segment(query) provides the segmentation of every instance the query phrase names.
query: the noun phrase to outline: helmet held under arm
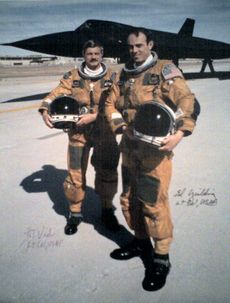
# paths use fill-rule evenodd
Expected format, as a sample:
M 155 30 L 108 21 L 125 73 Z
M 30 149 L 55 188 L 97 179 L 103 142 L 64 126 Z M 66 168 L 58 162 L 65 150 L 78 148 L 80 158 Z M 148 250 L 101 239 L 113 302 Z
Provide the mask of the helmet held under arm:
M 77 100 L 70 96 L 66 96 L 64 95 L 56 98 L 53 101 L 50 105 L 49 112 L 54 127 L 60 129 L 68 129 L 72 128 L 79 119 L 79 116 L 87 113 L 89 109 L 85 106 L 79 103 Z
M 133 132 L 136 139 L 149 143 L 156 147 L 160 147 L 164 139 L 175 132 L 176 124 L 176 117 L 174 113 L 171 108 L 165 105 L 158 102 L 152 101 L 151 102 L 147 102 L 140 105 L 137 110 L 134 119 L 134 128 Z

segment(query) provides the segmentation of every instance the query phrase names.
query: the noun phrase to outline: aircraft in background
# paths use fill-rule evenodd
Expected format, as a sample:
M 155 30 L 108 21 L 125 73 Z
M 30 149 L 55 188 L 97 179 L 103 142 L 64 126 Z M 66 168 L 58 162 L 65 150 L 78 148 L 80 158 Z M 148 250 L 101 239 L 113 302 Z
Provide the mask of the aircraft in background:
M 104 57 L 118 58 L 118 63 L 123 63 L 127 61 L 129 56 L 127 51 L 126 42 L 127 35 L 134 26 L 124 24 L 110 21 L 96 20 L 87 20 L 74 31 L 59 32 L 31 38 L 10 43 L 5 43 L 1 45 L 12 46 L 28 50 L 58 56 L 71 57 L 73 58 L 82 57 L 82 47 L 85 41 L 92 39 L 100 40 L 104 47 Z M 208 64 L 212 75 L 214 74 L 213 59 L 219 59 L 230 58 L 230 44 L 198 37 L 193 37 L 193 33 L 195 21 L 194 19 L 187 18 L 178 33 L 165 32 L 151 29 L 147 29 L 152 33 L 155 46 L 154 47 L 161 59 L 172 59 L 178 66 L 179 59 L 192 58 L 202 59 L 203 63 L 199 74 L 204 74 L 205 69 Z

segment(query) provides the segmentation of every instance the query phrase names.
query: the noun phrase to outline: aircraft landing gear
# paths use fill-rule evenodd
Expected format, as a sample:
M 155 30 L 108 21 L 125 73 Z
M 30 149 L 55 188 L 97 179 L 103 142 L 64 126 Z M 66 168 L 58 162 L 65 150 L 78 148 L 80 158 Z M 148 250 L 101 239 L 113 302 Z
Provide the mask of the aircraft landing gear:
M 204 59 L 202 65 L 200 72 L 201 73 L 203 73 L 204 72 L 207 65 L 209 66 L 211 73 L 215 73 L 215 71 L 213 65 L 213 60 L 209 59 Z

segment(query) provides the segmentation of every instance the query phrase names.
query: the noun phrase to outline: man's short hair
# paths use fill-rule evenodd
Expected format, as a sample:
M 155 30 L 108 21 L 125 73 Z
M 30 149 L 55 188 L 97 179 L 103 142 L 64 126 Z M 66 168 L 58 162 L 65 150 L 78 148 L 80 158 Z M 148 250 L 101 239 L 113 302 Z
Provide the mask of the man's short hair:
M 99 47 L 101 50 L 102 55 L 103 53 L 103 47 L 101 43 L 99 41 L 95 40 L 89 40 L 85 42 L 82 49 L 83 55 L 85 54 L 86 50 L 86 49 L 91 48 Z
M 142 33 L 146 36 L 147 45 L 150 41 L 153 41 L 153 39 L 151 31 L 150 31 L 147 29 L 140 27 L 138 28 L 134 28 L 129 31 L 128 36 L 128 37 L 132 34 L 134 34 L 137 38 L 141 32 Z

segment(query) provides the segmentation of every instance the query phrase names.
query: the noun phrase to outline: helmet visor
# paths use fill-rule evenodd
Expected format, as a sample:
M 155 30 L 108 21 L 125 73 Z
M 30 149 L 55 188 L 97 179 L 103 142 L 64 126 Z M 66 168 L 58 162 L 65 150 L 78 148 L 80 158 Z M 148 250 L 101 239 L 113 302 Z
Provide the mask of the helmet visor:
M 134 120 L 134 128 L 136 131 L 149 136 L 158 137 L 163 137 L 167 136 L 172 129 L 173 125 L 173 119 L 171 113 L 162 105 L 158 103 L 154 103 L 152 102 L 150 103 L 146 103 L 140 106 L 137 111 Z
M 59 97 L 54 100 L 51 104 L 50 109 L 50 114 L 53 115 L 79 115 L 80 108 L 79 104 L 74 98 L 66 96 L 62 96 L 64 97 Z

